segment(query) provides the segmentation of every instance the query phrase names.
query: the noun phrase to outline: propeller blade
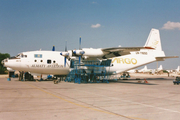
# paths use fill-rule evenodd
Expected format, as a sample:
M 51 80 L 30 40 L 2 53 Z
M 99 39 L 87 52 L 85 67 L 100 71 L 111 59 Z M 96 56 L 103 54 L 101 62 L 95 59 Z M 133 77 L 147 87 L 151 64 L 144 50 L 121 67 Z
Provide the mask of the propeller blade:
M 67 41 L 66 39 L 65 46 L 65 52 L 67 52 Z M 64 67 L 66 67 L 66 59 L 67 59 L 65 55 L 64 60 Z
M 65 52 L 67 52 L 67 41 L 66 39 L 65 48 Z
M 79 42 L 79 50 L 81 50 L 81 37 L 80 35 Z M 81 57 L 82 57 L 80 54 L 79 59 L 79 65 L 81 61 Z
M 79 50 L 81 50 L 81 37 L 80 35 L 79 42 Z
M 66 67 L 66 57 L 64 57 L 64 67 Z

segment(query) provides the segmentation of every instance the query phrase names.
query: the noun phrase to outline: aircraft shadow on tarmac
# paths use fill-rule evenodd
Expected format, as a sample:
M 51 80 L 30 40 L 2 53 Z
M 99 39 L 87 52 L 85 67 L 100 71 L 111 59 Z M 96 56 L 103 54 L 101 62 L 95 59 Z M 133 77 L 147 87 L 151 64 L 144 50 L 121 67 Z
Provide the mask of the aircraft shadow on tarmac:
M 109 83 L 105 82 L 101 82 L 97 83 L 97 82 L 92 83 L 88 83 L 82 82 L 79 84 L 105 84 L 118 83 L 133 84 L 148 85 L 157 85 L 159 84 L 150 83 L 149 84 L 149 79 L 150 81 L 153 80 L 153 81 L 156 80 L 154 81 L 159 80 L 172 80 L 172 78 L 146 78 L 146 79 L 148 82 L 148 83 L 145 83 L 143 78 L 142 78 L 138 80 L 136 79 L 129 79 L 121 80 L 123 79 L 119 80 L 108 80 Z M 52 79 L 40 80 L 34 79 L 36 80 L 28 81 L 27 79 L 27 82 L 41 82 L 52 81 L 53 83 L 53 80 Z M 20 81 L 18 79 L 15 81 Z M 71 83 L 73 83 L 72 81 Z M 78 84 L 77 82 L 76 84 Z
M 37 79 L 31 80 L 21 80 L 18 79 L 14 81 L 21 81 L 26 82 L 24 81 L 31 82 L 41 82 L 52 81 L 53 83 L 53 80 L 51 79 L 47 79 L 41 80 Z
M 123 83 L 130 84 L 134 84 L 147 85 L 157 85 L 159 84 L 148 83 L 144 83 L 144 81 L 140 82 L 136 81 L 118 81 L 115 83 Z

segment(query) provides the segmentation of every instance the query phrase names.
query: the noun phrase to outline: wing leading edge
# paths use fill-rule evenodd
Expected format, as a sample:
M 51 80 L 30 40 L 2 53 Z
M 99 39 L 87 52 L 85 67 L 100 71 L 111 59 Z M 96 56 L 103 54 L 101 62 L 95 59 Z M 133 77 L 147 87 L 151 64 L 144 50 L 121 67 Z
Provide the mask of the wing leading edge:
M 142 49 L 155 49 L 151 47 L 114 47 L 112 48 L 106 48 L 102 49 L 102 51 L 107 52 L 123 52 L 121 51 L 127 52 L 140 51 Z
M 107 48 L 101 49 L 104 53 L 108 53 L 104 55 L 104 58 L 107 57 L 105 58 L 121 56 L 130 54 L 130 52 L 139 51 L 142 49 L 153 49 L 155 48 L 147 47 L 115 47 L 111 48 Z

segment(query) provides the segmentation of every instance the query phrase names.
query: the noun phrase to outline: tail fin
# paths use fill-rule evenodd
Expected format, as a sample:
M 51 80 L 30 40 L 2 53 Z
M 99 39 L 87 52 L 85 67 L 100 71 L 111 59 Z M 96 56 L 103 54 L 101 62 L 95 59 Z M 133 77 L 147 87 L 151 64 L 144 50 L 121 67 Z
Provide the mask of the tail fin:
M 159 70 L 163 70 L 163 68 L 161 64 L 158 69 Z
M 151 47 L 155 49 L 155 50 L 162 51 L 161 42 L 160 37 L 159 30 L 155 29 L 151 29 L 151 31 L 146 42 L 145 47 Z
M 179 69 L 179 65 L 176 70 L 176 72 L 179 72 L 180 68 Z
M 147 70 L 147 66 L 144 66 L 143 70 Z

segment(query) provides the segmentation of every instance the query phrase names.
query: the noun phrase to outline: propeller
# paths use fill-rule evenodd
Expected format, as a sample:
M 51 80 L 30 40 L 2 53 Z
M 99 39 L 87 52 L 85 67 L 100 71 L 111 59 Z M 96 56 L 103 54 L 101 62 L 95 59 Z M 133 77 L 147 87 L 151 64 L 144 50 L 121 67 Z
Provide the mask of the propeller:
M 86 52 L 82 51 L 79 53 L 83 54 L 81 55 L 79 55 L 79 64 L 80 64 L 82 55 L 84 54 Z M 80 35 L 79 42 L 79 50 L 82 50 L 81 45 L 81 37 Z
M 79 42 L 79 50 L 81 50 L 81 37 L 80 35 Z
M 79 50 L 72 50 L 72 54 L 67 51 L 67 42 L 66 40 L 65 48 L 65 52 L 61 52 L 60 55 L 64 56 L 64 67 L 66 67 L 66 63 L 68 57 L 68 60 L 71 55 L 71 57 L 74 56 L 79 57 L 79 64 L 80 64 L 82 56 L 85 52 L 86 51 L 82 50 L 81 45 L 81 37 L 80 35 L 79 42 Z
M 66 61 L 67 57 L 65 55 L 64 60 L 64 67 L 66 67 Z M 65 52 L 67 52 L 67 40 L 65 43 Z
M 69 54 L 67 50 L 67 40 L 65 43 L 65 52 L 61 52 L 60 55 L 64 56 L 64 67 L 66 67 L 66 64 L 67 58 L 69 55 Z

